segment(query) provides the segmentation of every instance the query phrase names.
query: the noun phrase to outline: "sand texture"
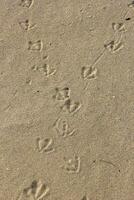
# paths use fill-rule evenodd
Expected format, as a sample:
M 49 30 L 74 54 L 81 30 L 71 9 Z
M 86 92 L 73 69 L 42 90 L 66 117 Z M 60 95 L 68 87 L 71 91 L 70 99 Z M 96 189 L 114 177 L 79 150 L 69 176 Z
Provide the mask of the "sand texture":
M 0 200 L 134 200 L 134 1 L 130 0 L 0 0 Z

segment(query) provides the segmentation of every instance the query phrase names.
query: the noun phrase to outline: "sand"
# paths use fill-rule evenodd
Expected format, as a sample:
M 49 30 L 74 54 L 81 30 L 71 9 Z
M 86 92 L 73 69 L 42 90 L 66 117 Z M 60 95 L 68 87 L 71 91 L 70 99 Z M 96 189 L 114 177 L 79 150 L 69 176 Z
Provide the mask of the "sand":
M 31 0 L 0 0 L 0 200 L 134 200 L 134 44 L 134 2 L 126 0 Z

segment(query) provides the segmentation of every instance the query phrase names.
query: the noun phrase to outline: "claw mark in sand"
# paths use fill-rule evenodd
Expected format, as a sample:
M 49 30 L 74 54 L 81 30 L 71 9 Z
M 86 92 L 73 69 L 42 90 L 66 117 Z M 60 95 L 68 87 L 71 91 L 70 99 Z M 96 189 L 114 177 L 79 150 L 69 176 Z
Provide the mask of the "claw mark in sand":
M 112 162 L 100 159 L 99 161 L 113 166 L 113 167 L 117 168 L 120 173 L 120 169 L 114 164 Z
M 114 164 L 110 161 L 102 160 L 104 159 L 101 159 L 97 160 L 93 160 L 91 164 L 90 163 L 90 167 L 92 167 L 92 165 L 97 163 L 97 161 L 103 163 L 107 164 L 112 166 L 118 170 L 119 173 L 120 171 L 120 169 Z
M 80 171 L 81 162 L 80 157 L 79 157 L 75 155 L 74 158 L 70 159 L 68 159 L 64 158 L 65 164 L 63 167 L 68 173 L 79 173 Z
M 38 181 L 34 180 L 29 187 L 25 188 L 17 200 L 44 200 L 45 197 L 49 195 L 49 191 L 50 191 L 49 187 L 44 183 L 43 184 L 40 180 Z
M 29 41 L 28 44 L 28 50 L 35 51 L 41 51 L 43 47 L 43 44 L 41 40 L 39 40 L 35 42 Z

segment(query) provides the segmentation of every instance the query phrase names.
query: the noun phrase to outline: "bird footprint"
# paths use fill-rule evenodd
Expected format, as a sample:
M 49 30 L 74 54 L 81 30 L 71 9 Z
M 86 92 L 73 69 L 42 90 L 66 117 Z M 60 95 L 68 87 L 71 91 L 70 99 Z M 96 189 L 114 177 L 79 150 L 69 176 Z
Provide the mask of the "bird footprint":
M 82 71 L 81 72 L 83 79 L 93 79 L 97 78 L 97 68 L 91 66 L 89 67 L 84 67 L 86 66 L 82 67 Z
M 79 157 L 75 155 L 74 158 L 70 159 L 68 159 L 64 158 L 65 162 L 65 165 L 62 167 L 69 173 L 79 173 L 80 172 L 80 168 L 81 162 L 80 157 Z
M 46 152 L 47 153 L 53 152 L 55 150 L 53 146 L 53 140 L 50 138 L 43 139 L 39 138 L 37 138 L 36 141 L 37 148 L 40 153 Z
M 49 196 L 49 191 L 50 191 L 49 187 L 44 183 L 43 184 L 40 180 L 38 181 L 34 180 L 29 187 L 25 188 L 17 200 L 44 200 L 44 199 L 48 194 Z

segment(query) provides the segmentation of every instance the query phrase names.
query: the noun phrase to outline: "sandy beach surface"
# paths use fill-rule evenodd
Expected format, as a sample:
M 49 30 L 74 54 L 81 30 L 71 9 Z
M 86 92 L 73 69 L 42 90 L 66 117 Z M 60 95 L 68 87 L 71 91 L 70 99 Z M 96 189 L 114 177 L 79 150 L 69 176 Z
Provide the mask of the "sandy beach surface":
M 134 1 L 126 0 L 0 0 L 0 200 L 134 200 Z

